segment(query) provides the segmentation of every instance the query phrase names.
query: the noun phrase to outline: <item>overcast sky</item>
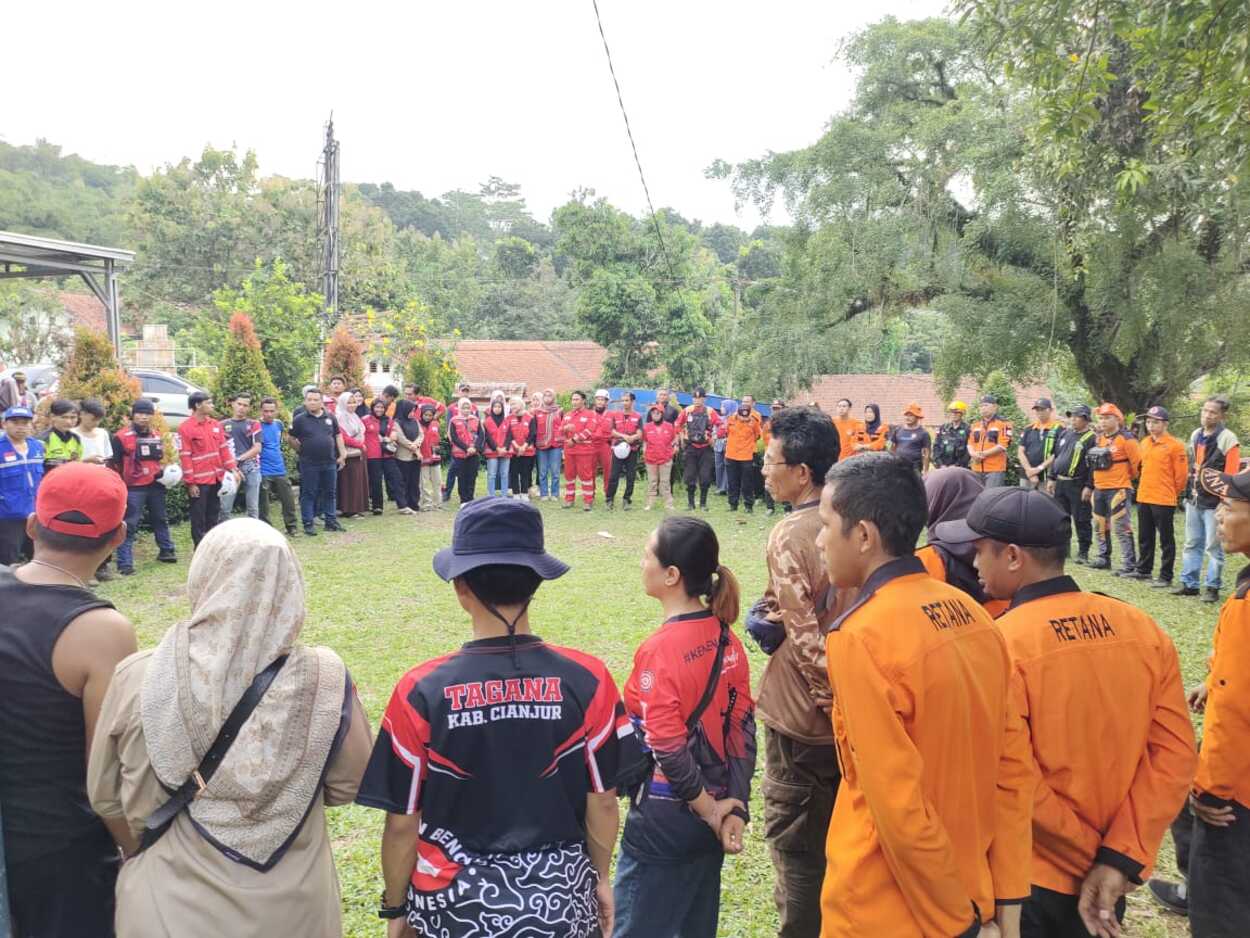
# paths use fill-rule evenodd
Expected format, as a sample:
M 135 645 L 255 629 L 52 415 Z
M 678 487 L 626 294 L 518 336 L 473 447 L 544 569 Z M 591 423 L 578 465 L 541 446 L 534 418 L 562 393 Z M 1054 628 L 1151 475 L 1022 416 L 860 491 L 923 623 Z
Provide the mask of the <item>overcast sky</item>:
M 387 182 L 431 196 L 456 188 L 474 190 L 492 174 L 520 184 L 536 216 L 543 219 L 578 186 L 587 186 L 634 214 L 646 208 L 589 0 L 405 3 L 364 0 L 334 4 L 223 0 L 207 5 L 127 0 L 112 5 L 65 0 L 52 7 L 14 3 L 5 15 L 7 94 L 0 109 L 0 140 L 24 145 L 42 136 L 93 161 L 135 166 L 144 172 L 200 151 L 205 144 L 256 150 L 263 174 L 313 177 L 327 115 L 333 109 L 345 181 Z M 703 171 L 716 157 L 732 161 L 808 145 L 849 98 L 853 78 L 834 56 L 839 39 L 886 14 L 913 19 L 942 13 L 943 0 L 883 0 L 863 4 L 804 0 L 600 0 L 601 14 L 655 206 L 673 206 L 687 217 L 753 226 L 755 213 L 736 214 L 727 184 L 704 179 Z

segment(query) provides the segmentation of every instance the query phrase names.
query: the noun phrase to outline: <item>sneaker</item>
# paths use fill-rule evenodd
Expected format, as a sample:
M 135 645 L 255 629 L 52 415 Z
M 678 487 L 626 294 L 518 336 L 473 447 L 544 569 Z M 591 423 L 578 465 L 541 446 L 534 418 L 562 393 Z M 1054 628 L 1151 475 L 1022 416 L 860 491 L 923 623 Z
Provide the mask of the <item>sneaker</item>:
M 1201 601 L 1204 603 L 1215 603 L 1219 602 L 1219 591 L 1217 588 L 1205 587 L 1202 592 Z
M 1097 560 L 1088 561 L 1088 565 L 1091 569 L 1102 570 L 1108 570 L 1112 567 L 1109 561 L 1099 559 Z
M 1150 583 L 1151 588 L 1156 589 L 1172 588 L 1172 581 L 1155 578 Z
M 563 509 L 573 509 L 573 501 L 566 501 L 562 506 Z
M 95 574 L 95 579 L 99 582 L 107 582 L 114 579 L 114 575 L 106 563 L 105 565 L 99 567 Z
M 306 536 L 313 537 L 318 536 L 318 533 L 314 525 L 305 525 L 304 528 L 304 533 Z
M 286 528 L 286 535 L 291 537 L 295 536 L 298 532 L 298 528 L 294 526 L 290 526 Z
M 171 549 L 167 550 L 160 550 L 157 558 L 159 562 L 171 564 L 177 563 L 178 557 L 177 559 L 176 550 Z
M 1089 558 L 1087 554 L 1081 553 L 1076 556 L 1073 560 L 1074 563 L 1078 565 L 1088 565 L 1090 562 Z
M 1159 904 L 1172 913 L 1183 916 L 1187 916 L 1188 910 L 1187 884 L 1185 882 L 1175 883 L 1165 880 L 1151 878 L 1146 884 L 1152 896 Z
M 770 516 L 774 516 L 776 512 L 775 506 L 767 509 L 767 514 Z
M 738 509 L 738 505 L 730 503 L 728 510 L 732 513 L 736 513 Z
M 615 506 L 613 501 L 610 500 L 606 502 L 606 506 L 609 511 L 615 511 Z
M 1150 579 L 1150 574 L 1141 572 L 1135 569 L 1116 571 L 1115 576 L 1126 579 L 1141 580 Z
M 707 503 L 700 504 L 700 510 L 706 513 L 710 512 L 710 507 Z
M 375 516 L 379 516 L 383 514 L 383 509 L 379 508 L 372 509 L 372 514 Z
M 753 514 L 754 512 L 753 506 L 746 506 L 744 510 L 746 514 Z
M 1192 587 L 1182 584 L 1181 585 L 1171 590 L 1169 594 L 1176 596 L 1195 596 L 1199 595 L 1200 590 L 1196 587 Z
M 631 510 L 632 506 L 631 502 L 628 499 L 623 501 L 622 509 L 627 512 Z
M 132 567 L 118 567 L 117 573 L 121 576 L 125 577 L 134 575 L 135 571 Z
M 324 530 L 338 532 L 344 532 L 347 530 L 343 525 L 336 521 L 332 523 L 327 523 Z
M 590 504 L 585 504 L 583 510 L 586 512 L 590 512 L 593 510 L 593 506 Z

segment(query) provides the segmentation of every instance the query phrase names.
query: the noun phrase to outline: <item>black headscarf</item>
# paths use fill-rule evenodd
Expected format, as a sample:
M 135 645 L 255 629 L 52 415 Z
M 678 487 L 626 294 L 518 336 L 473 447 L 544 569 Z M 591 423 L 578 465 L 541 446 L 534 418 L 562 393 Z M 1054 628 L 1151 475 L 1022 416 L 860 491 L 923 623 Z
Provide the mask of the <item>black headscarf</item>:
M 946 467 L 931 471 L 925 480 L 925 486 L 928 509 L 928 544 L 936 548 L 943 557 L 947 571 L 947 581 L 981 602 L 985 599 L 973 562 L 976 553 L 975 542 L 950 544 L 933 535 L 936 525 L 946 521 L 960 520 L 966 517 L 971 506 L 984 487 L 979 478 L 971 470 L 960 467 Z
M 412 419 L 412 414 L 415 407 L 413 402 L 406 400 L 401 400 L 396 403 L 395 420 L 401 431 L 409 441 L 416 441 L 421 434 L 421 429 L 417 421 Z
M 387 416 L 385 402 L 382 398 L 377 398 L 369 407 L 368 413 L 372 416 L 375 416 L 379 424 L 379 437 L 385 439 L 389 432 L 390 428 L 389 424 L 391 418 Z M 382 413 L 379 415 L 375 414 L 375 404 L 379 403 L 383 404 Z
M 871 409 L 875 415 L 873 421 L 866 421 L 865 427 L 867 432 L 871 435 L 875 435 L 879 430 L 881 425 L 880 408 L 876 403 L 868 403 L 865 409 Z

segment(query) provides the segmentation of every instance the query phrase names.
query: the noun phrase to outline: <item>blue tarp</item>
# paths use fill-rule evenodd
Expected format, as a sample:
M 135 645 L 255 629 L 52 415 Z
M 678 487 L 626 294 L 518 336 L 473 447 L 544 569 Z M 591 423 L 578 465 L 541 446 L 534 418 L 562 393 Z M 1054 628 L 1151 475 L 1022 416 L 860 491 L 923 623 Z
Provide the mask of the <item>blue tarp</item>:
M 626 391 L 633 391 L 636 398 L 636 409 L 645 412 L 656 401 L 656 393 L 654 389 L 611 387 L 607 389 L 610 395 L 610 409 L 620 409 L 619 401 Z M 736 399 L 708 393 L 705 399 L 706 405 L 721 412 L 723 403 L 727 401 L 736 409 L 737 403 Z M 692 404 L 692 394 L 675 391 L 670 393 L 670 400 L 683 407 Z M 772 409 L 770 405 L 757 402 L 754 409 L 765 418 L 771 417 Z

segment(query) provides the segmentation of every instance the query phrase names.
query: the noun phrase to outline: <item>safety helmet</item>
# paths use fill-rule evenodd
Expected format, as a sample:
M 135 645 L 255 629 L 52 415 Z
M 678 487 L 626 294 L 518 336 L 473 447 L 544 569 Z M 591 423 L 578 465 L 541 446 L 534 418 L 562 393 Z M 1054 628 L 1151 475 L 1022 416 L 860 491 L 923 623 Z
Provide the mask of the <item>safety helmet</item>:
M 183 479 L 183 474 L 180 464 L 176 463 L 172 463 L 164 467 L 164 468 L 157 480 L 167 488 L 172 489 L 181 483 Z

